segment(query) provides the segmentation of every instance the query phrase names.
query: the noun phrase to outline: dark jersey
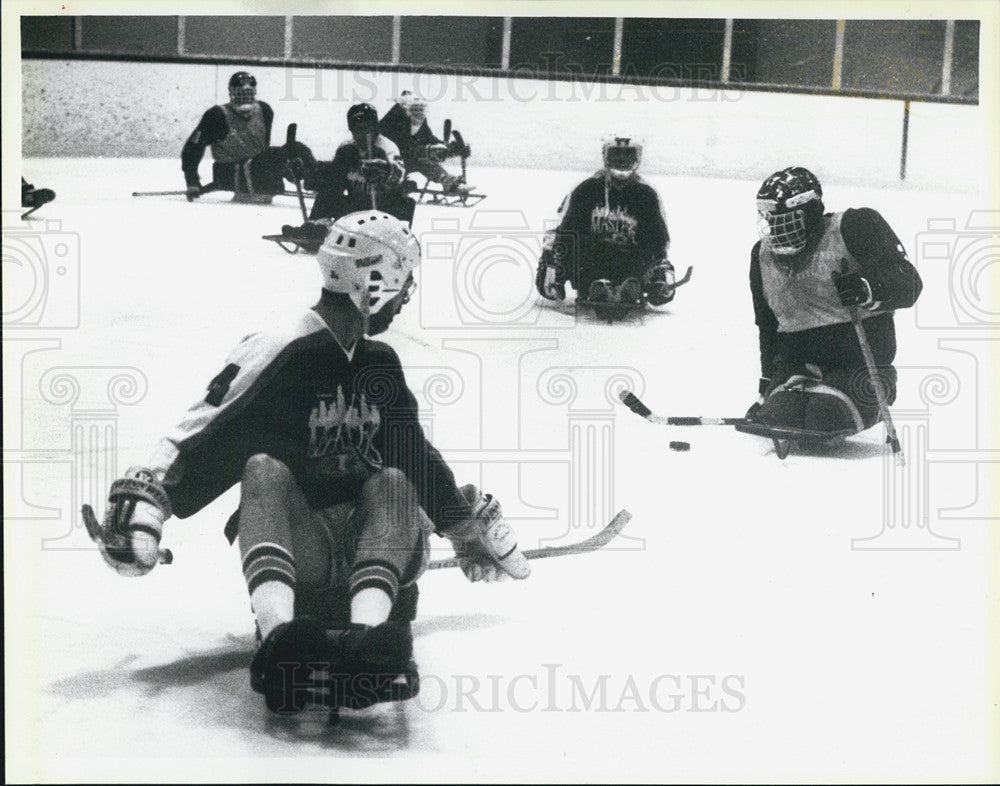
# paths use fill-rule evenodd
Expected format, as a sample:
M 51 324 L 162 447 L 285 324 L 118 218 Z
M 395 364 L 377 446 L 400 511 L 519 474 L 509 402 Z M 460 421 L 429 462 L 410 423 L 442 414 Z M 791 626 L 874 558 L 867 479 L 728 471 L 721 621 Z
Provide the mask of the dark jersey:
M 657 192 L 636 174 L 613 186 L 609 186 L 603 170 L 580 183 L 564 200 L 559 210 L 560 220 L 558 227 L 547 234 L 545 248 L 555 248 L 562 239 L 564 248 L 578 245 L 582 261 L 586 263 L 588 255 L 598 253 L 597 249 L 614 249 L 619 255 L 643 261 L 658 261 L 667 258 L 670 238 L 662 206 Z
M 440 530 L 470 515 L 469 506 L 457 489 L 453 474 L 436 449 L 426 440 L 419 422 L 416 400 L 407 386 L 398 357 L 390 346 L 363 338 L 348 358 L 319 315 L 310 310 L 290 329 L 281 333 L 261 333 L 248 336 L 231 354 L 224 369 L 210 382 L 205 397 L 190 408 L 178 426 L 160 443 L 150 465 L 168 492 L 175 513 L 182 518 L 192 515 L 240 481 L 247 460 L 255 454 L 266 454 L 286 464 L 312 508 L 318 509 L 354 500 L 367 477 L 381 468 L 396 468 L 405 473 L 417 492 L 421 506 Z
M 198 168 L 208 146 L 213 146 L 213 154 L 217 162 L 224 163 L 251 158 L 269 147 L 274 114 L 273 110 L 266 102 L 257 100 L 254 111 L 246 118 L 223 105 L 213 106 L 204 113 L 198 125 L 184 145 L 181 156 L 186 183 L 190 186 L 200 185 Z
M 411 120 L 401 105 L 395 104 L 380 121 L 378 127 L 379 133 L 394 142 L 398 148 L 405 164 L 407 170 L 415 170 L 422 155 L 422 148 L 428 145 L 441 144 L 442 140 L 434 135 L 425 119 L 417 129 L 413 131 Z
M 832 278 L 834 272 L 858 272 L 869 281 L 874 299 L 873 307 L 864 314 L 865 329 L 877 365 L 891 365 L 896 349 L 893 310 L 913 306 L 923 285 L 896 235 L 878 212 L 868 207 L 824 215 L 822 229 L 802 254 L 786 257 L 775 255 L 759 242 L 751 249 L 750 284 L 759 339 L 762 377 L 770 378 L 809 362 L 824 368 L 861 368 L 865 363 L 848 309 L 840 304 Z
M 371 190 L 362 173 L 362 161 L 369 156 L 351 139 L 340 144 L 336 151 L 332 162 L 321 162 L 306 176 L 305 187 L 318 191 L 326 197 L 333 195 L 347 199 L 340 214 L 369 209 L 371 205 Z M 397 193 L 405 174 L 405 169 L 396 144 L 382 136 L 376 136 L 372 146 L 372 157 L 390 162 L 391 168 L 389 178 L 383 183 L 375 187 L 376 198 Z

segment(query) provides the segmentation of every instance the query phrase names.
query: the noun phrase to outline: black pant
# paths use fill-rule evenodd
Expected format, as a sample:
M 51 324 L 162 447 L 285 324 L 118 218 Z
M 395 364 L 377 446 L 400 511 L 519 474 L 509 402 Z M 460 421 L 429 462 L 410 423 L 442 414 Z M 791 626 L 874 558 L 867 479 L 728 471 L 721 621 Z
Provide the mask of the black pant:
M 274 195 L 284 193 L 284 172 L 286 165 L 286 150 L 282 147 L 271 147 L 250 159 L 238 162 L 213 164 L 213 181 L 219 189 L 242 193 L 270 194 Z

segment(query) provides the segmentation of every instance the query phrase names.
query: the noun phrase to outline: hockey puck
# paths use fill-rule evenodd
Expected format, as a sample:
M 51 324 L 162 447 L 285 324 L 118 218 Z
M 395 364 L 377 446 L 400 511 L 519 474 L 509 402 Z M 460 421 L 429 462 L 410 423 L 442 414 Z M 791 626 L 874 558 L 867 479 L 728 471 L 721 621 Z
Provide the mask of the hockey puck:
M 683 441 L 672 441 L 668 444 L 671 450 L 680 451 L 689 451 L 691 446 L 690 447 L 690 443 Z

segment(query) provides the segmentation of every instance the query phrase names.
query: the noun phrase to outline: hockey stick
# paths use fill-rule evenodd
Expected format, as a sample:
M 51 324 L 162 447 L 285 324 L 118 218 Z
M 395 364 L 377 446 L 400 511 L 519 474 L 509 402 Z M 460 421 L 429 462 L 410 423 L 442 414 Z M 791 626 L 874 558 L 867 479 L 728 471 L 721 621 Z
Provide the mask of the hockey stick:
M 523 554 L 527 559 L 531 560 L 585 553 L 599 549 L 611 542 L 624 528 L 631 518 L 631 513 L 622 508 L 615 516 L 610 523 L 592 537 L 580 542 L 564 546 L 542 548 L 525 550 Z M 459 566 L 459 558 L 446 559 L 431 561 L 426 569 L 432 570 Z
M 101 525 L 98 521 L 92 507 L 88 504 L 83 504 L 81 511 L 85 526 L 89 536 L 96 542 L 103 542 L 103 529 Z M 171 564 L 173 561 L 173 555 L 170 549 L 160 549 L 158 556 L 158 562 L 161 564 Z
M 466 183 L 467 171 L 467 157 L 465 153 L 466 149 L 467 149 L 463 138 L 457 130 L 453 132 L 453 134 L 456 141 L 461 147 L 463 151 L 460 158 L 461 166 L 461 178 L 463 183 Z
M 306 209 L 302 185 L 300 177 L 296 176 L 294 180 L 296 188 L 298 200 L 304 223 L 308 221 L 308 214 Z M 296 140 L 297 132 L 297 123 L 289 123 L 287 130 L 285 147 L 287 156 Z
M 366 133 L 366 138 L 367 156 L 369 160 L 374 159 L 373 140 L 372 134 L 370 131 Z M 371 200 L 373 210 L 377 210 L 376 192 L 376 188 L 374 184 L 370 184 L 369 189 Z
M 187 190 L 172 190 L 170 191 L 160 191 L 132 192 L 132 197 L 159 196 L 187 196 Z M 200 187 L 199 194 L 202 195 L 219 190 L 226 190 L 220 188 L 214 183 L 210 183 Z
M 689 266 L 686 271 L 683 277 L 675 281 L 672 288 L 675 289 L 682 286 L 690 281 L 693 269 L 693 266 Z
M 850 309 L 851 320 L 855 330 L 872 386 L 876 396 L 879 411 L 886 428 L 886 442 L 890 445 L 900 467 L 905 466 L 905 459 L 889 409 L 885 390 L 878 372 L 868 339 L 858 309 Z
M 745 423 L 745 418 L 709 418 L 697 416 L 663 417 L 654 413 L 637 397 L 629 389 L 624 389 L 617 394 L 623 404 L 636 414 L 651 422 L 663 425 L 682 426 L 730 426 L 741 425 Z

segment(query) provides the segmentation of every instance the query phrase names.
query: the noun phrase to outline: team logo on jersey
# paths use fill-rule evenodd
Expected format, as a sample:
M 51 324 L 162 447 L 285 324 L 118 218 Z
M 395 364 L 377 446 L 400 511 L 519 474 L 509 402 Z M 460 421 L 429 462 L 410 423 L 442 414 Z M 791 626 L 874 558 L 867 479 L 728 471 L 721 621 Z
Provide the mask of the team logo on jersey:
M 637 243 L 636 235 L 637 219 L 632 216 L 622 207 L 609 208 L 603 205 L 596 205 L 593 210 L 591 216 L 591 233 L 595 236 L 604 238 L 621 245 Z
M 383 462 L 380 454 L 373 444 L 373 439 L 381 424 L 381 416 L 377 407 L 368 404 L 363 394 L 352 397 L 348 403 L 342 389 L 338 386 L 336 396 L 322 395 L 310 412 L 309 421 L 310 440 L 309 457 L 313 459 L 333 457 L 337 468 L 342 471 L 351 471 L 359 458 L 370 467 L 381 468 Z

